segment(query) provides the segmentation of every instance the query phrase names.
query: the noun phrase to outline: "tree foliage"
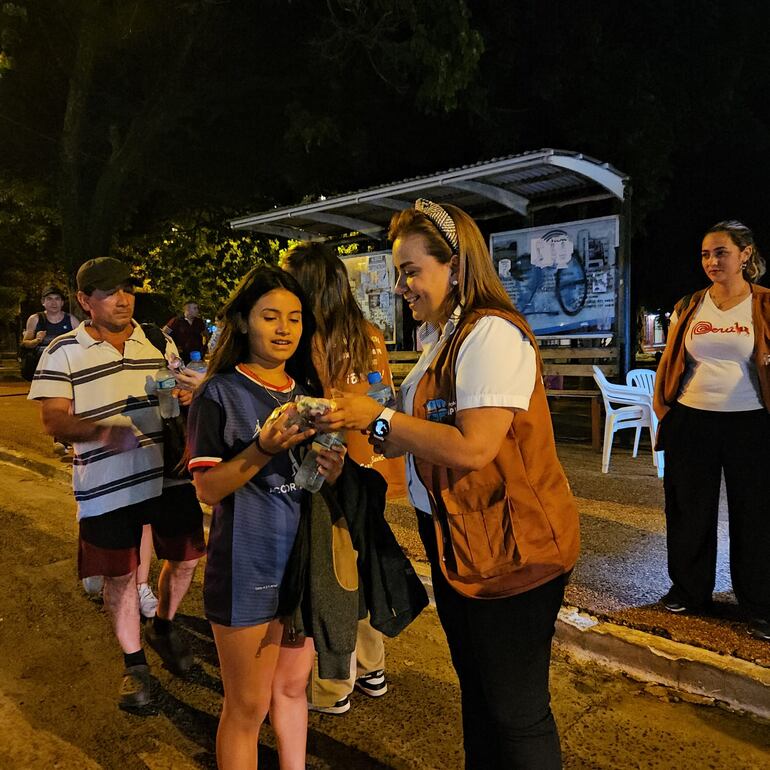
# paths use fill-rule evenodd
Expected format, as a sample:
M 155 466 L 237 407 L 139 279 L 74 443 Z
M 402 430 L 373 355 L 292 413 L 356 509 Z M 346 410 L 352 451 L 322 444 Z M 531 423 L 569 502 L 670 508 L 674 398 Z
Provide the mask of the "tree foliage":
M 45 283 L 54 282 L 66 285 L 66 276 L 62 273 L 56 256 L 59 251 L 59 228 L 60 222 L 58 212 L 50 203 L 45 186 L 9 180 L 0 176 L 0 243 L 2 247 L 0 254 L 0 320 L 12 320 L 19 311 L 20 304 L 25 298 L 38 297 Z
M 447 45 L 430 41 L 426 31 L 429 2 L 320 5 L 312 2 L 219 3 L 212 0 L 138 0 L 129 4 L 111 0 L 24 0 L 23 5 L 5 5 L 2 44 L 9 65 L 0 83 L 0 95 L 11 108 L 9 121 L 0 126 L 0 136 L 13 152 L 8 171 L 22 177 L 50 180 L 56 190 L 61 220 L 64 267 L 71 272 L 83 260 L 109 251 L 118 232 L 133 224 L 141 230 L 150 222 L 188 207 L 228 204 L 228 190 L 250 188 L 252 199 L 273 199 L 287 188 L 293 196 L 303 188 L 308 176 L 286 159 L 340 145 L 346 133 L 334 127 L 334 102 L 307 99 L 304 113 L 298 110 L 294 121 L 287 114 L 310 88 L 328 85 L 339 100 L 351 60 L 360 53 L 362 23 L 379 11 L 389 22 L 368 36 L 371 67 L 359 77 L 383 91 L 403 89 L 408 79 L 418 88 L 424 108 L 451 108 L 479 57 L 480 39 L 469 31 L 459 43 L 451 36 Z M 465 32 L 468 22 L 462 1 L 452 0 L 459 12 L 453 26 Z M 352 40 L 345 50 L 329 48 L 349 28 Z M 398 84 L 381 80 L 378 68 L 398 75 Z M 276 29 L 295 30 L 298 38 L 276 35 Z M 311 57 L 318 65 L 306 66 Z
M 224 225 L 226 214 L 221 211 L 198 212 L 196 216 L 166 222 L 157 228 L 123 245 L 118 251 L 119 256 L 134 265 L 136 274 L 144 281 L 144 289 L 156 291 L 166 296 L 177 312 L 181 312 L 184 302 L 190 300 L 198 302 L 203 312 L 210 317 L 214 316 L 245 273 L 258 264 L 278 262 L 279 246 L 277 241 L 249 234 L 235 233 Z

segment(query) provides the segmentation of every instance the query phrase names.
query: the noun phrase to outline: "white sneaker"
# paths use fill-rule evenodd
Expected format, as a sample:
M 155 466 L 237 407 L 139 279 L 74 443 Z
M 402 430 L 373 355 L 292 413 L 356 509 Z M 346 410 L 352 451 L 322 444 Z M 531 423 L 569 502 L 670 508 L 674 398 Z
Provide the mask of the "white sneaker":
M 141 615 L 146 618 L 153 618 L 156 614 L 158 604 L 158 600 L 148 583 L 142 583 L 137 585 Z
M 344 697 L 331 706 L 325 707 L 316 705 L 312 703 L 308 702 L 308 707 L 309 711 L 313 711 L 325 714 L 336 715 L 341 715 L 350 710 L 351 704 L 348 696 L 344 696 Z
M 385 675 L 384 670 L 380 669 L 357 678 L 354 687 L 370 697 L 378 697 L 387 693 L 388 687 Z
M 82 579 L 83 590 L 90 596 L 95 597 L 102 593 L 104 582 L 103 576 L 97 575 L 98 576 L 93 576 Z

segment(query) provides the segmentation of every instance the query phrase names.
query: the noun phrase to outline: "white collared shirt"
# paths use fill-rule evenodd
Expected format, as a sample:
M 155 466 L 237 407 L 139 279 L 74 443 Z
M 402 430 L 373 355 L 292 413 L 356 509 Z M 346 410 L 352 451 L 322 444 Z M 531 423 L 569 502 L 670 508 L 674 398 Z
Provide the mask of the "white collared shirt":
M 147 338 L 140 326 L 132 321 L 134 327 L 121 352 L 108 342 L 95 339 L 86 330 L 87 322 L 81 323 L 76 329 L 55 339 L 41 357 L 29 393 L 29 399 L 62 398 L 71 400 L 72 414 L 107 425 L 126 425 L 137 435 L 139 447 L 130 451 L 118 452 L 97 441 L 83 441 L 74 443 L 73 484 L 79 519 L 98 515 L 161 495 L 163 487 L 163 443 L 162 424 L 154 387 L 156 372 L 167 364 L 162 355 Z M 171 350 L 176 351 L 175 343 L 169 342 Z
M 501 317 L 489 315 L 478 321 L 462 345 L 458 354 L 455 376 L 458 412 L 467 409 L 485 407 L 528 409 L 535 381 L 536 367 L 535 352 L 528 340 L 516 326 Z M 440 350 L 454 332 L 461 312 L 458 306 L 442 329 L 427 323 L 422 325 L 418 331 L 418 338 L 422 344 L 422 355 L 403 382 L 399 391 L 400 410 L 409 415 L 413 414 L 415 393 L 418 384 Z M 407 481 L 410 501 L 417 509 L 427 512 L 431 510 L 428 492 L 419 479 L 412 454 L 407 454 Z

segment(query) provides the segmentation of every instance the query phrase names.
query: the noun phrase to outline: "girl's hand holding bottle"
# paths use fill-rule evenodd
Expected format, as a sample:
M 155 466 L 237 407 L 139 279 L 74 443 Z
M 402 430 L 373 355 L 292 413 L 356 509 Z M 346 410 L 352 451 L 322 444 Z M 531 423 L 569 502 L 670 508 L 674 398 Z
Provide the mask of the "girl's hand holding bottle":
M 315 459 L 318 466 L 318 472 L 325 479 L 328 484 L 334 484 L 341 474 L 344 464 L 344 459 L 347 449 L 344 445 L 337 444 L 331 449 L 323 449 L 317 452 Z

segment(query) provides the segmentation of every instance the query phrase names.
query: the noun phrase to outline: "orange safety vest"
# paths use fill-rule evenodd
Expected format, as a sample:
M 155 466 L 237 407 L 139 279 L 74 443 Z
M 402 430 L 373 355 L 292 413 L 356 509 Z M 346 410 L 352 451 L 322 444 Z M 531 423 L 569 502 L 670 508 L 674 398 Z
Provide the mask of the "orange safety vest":
M 536 380 L 528 410 L 517 410 L 496 457 L 488 466 L 476 471 L 459 471 L 414 458 L 418 473 L 430 496 L 442 572 L 455 590 L 464 595 L 477 598 L 497 598 L 523 593 L 570 571 L 576 562 L 579 549 L 579 516 L 566 477 L 557 456 L 549 408 L 542 379 L 540 358 L 537 354 Z M 454 426 L 456 413 L 455 368 L 460 348 L 477 321 L 488 314 L 502 317 L 519 328 L 537 352 L 537 345 L 530 329 L 514 314 L 495 309 L 474 310 L 462 318 L 453 334 L 420 380 L 415 391 L 413 413 L 416 418 L 437 420 Z

